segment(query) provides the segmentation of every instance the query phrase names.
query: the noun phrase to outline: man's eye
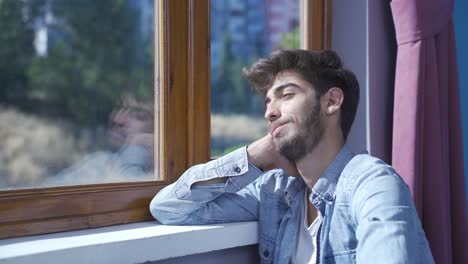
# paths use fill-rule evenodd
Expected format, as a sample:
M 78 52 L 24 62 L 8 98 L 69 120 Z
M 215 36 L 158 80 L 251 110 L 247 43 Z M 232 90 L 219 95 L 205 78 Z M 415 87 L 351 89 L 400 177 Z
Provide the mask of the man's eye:
M 295 94 L 291 93 L 286 93 L 282 95 L 284 96 L 282 97 L 286 98 L 290 98 Z

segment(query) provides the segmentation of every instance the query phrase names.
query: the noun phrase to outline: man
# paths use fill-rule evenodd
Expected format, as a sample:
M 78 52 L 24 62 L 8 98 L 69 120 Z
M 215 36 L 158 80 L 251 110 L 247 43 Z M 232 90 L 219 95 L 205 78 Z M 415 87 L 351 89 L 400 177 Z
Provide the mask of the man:
M 154 179 L 153 166 L 153 149 L 154 103 L 142 99 L 138 99 L 131 95 L 127 95 L 122 98 L 122 103 L 111 113 L 107 137 L 112 148 L 112 151 L 100 151 L 91 153 L 87 155 L 75 164 L 61 171 L 57 174 L 44 180 L 41 186 L 57 186 L 83 184 L 90 184 L 129 181 L 141 181 Z
M 153 153 L 153 143 L 154 137 L 153 133 L 154 127 L 154 103 L 145 99 L 138 99 L 134 96 L 126 95 L 123 99 L 120 107 L 112 112 L 110 116 L 110 123 L 108 133 L 108 137 L 111 144 L 116 150 L 120 149 L 125 146 L 139 146 L 145 149 L 147 153 Z M 146 167 L 152 167 L 153 157 L 151 157 L 146 163 Z
M 355 116 L 359 98 L 359 86 L 354 74 L 343 68 L 340 58 L 332 51 L 281 50 L 273 53 L 269 58 L 259 60 L 248 70 L 244 70 L 244 74 L 254 87 L 265 96 L 266 111 L 265 115 L 270 127 L 270 133 L 261 139 L 214 161 L 192 167 L 183 174 L 178 181 L 159 192 L 151 203 L 150 208 L 152 215 L 163 224 L 207 224 L 234 221 L 259 220 L 259 252 L 262 263 L 433 263 L 432 256 L 407 186 L 396 172 L 387 164 L 366 154 L 355 154 L 350 151 L 345 142 Z M 282 168 L 264 172 L 269 167 Z

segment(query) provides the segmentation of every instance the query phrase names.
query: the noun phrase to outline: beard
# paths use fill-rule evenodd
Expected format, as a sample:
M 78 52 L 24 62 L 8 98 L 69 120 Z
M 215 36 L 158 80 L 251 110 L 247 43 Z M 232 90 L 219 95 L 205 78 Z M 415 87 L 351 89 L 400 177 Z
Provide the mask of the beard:
M 308 153 L 312 152 L 317 145 L 320 141 L 323 135 L 324 131 L 323 125 L 320 120 L 320 104 L 316 101 L 313 105 L 312 110 L 305 118 L 298 128 L 295 134 L 288 138 L 286 137 L 277 141 L 276 145 L 281 155 L 290 161 L 295 163 L 305 157 Z

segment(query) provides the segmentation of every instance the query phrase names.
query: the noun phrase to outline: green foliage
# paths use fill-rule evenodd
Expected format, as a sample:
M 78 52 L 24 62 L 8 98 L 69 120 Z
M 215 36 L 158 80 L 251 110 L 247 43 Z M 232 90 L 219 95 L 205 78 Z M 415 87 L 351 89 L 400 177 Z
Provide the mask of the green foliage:
M 0 101 L 17 105 L 12 99 L 12 95 L 22 99 L 33 99 L 44 107 L 49 108 L 60 109 L 60 114 L 81 123 L 94 124 L 105 123 L 110 112 L 123 95 L 130 94 L 138 98 L 151 98 L 153 94 L 153 37 L 146 39 L 140 33 L 138 11 L 130 6 L 128 0 L 50 0 L 47 7 L 44 0 L 0 0 L 0 22 L 3 31 L 0 35 Z M 36 56 L 33 46 L 35 24 L 30 23 L 44 18 L 46 9 L 53 14 L 53 22 L 49 22 L 48 51 L 45 56 Z M 29 24 L 24 18 L 24 10 L 39 10 L 43 12 L 30 12 Z
M 33 6 L 28 10 L 24 1 L 10 0 L 0 0 L 0 23 L 1 27 L 0 40 L 0 103 L 9 100 L 17 100 L 23 96 L 27 91 L 28 85 L 28 80 L 26 75 L 26 71 L 30 61 L 34 54 L 33 42 L 34 36 L 34 32 L 29 26 L 33 10 L 31 9 L 41 3 L 37 0 Z M 23 11 L 29 11 L 29 16 Z
M 250 58 L 244 59 L 233 55 L 229 44 L 230 40 L 228 34 L 225 34 L 223 38 L 223 53 L 217 76 L 212 76 L 211 90 L 212 112 L 217 113 L 246 113 L 253 114 L 260 113 L 263 107 L 257 94 L 250 87 L 249 83 L 243 78 L 242 73 L 243 68 L 252 63 L 260 56 L 259 50 L 255 51 L 259 54 L 256 54 Z
M 281 40 L 280 43 L 280 47 L 283 48 L 293 48 L 297 49 L 300 48 L 300 32 L 299 27 L 296 27 L 294 30 L 283 35 Z
M 231 41 L 227 32 L 223 37 L 223 52 L 220 66 L 212 77 L 211 90 L 212 112 L 217 113 L 242 113 L 254 115 L 264 112 L 262 99 L 251 89 L 249 83 L 242 77 L 242 69 L 247 66 L 252 64 L 260 57 L 264 55 L 265 44 L 263 39 L 260 35 L 254 42 L 254 51 L 249 58 L 245 59 L 234 56 L 230 45 Z M 300 48 L 300 38 L 299 27 L 296 27 L 294 30 L 283 35 L 278 48 Z
M 246 144 L 236 144 L 232 146 L 227 147 L 223 149 L 224 148 L 213 148 L 213 146 L 212 145 L 211 153 L 211 157 L 221 157 L 230 153 L 242 147 L 246 146 L 247 142 Z
M 232 146 L 225 149 L 222 154 L 221 156 L 228 154 L 240 148 L 245 146 L 245 144 L 240 144 L 238 145 Z

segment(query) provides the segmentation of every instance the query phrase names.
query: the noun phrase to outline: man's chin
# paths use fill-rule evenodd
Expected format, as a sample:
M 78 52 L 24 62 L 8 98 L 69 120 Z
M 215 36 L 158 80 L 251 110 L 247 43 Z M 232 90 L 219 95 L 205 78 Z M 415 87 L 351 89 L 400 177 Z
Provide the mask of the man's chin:
M 303 158 L 305 156 L 305 152 L 304 145 L 296 139 L 285 140 L 287 139 L 283 140 L 277 144 L 277 149 L 279 153 L 291 162 L 296 162 Z
M 108 132 L 108 141 L 111 146 L 112 147 L 117 148 L 117 149 L 121 147 L 125 142 L 125 138 L 122 134 L 114 132 L 110 132 L 109 134 Z
M 287 136 L 283 134 L 278 136 L 273 139 L 277 149 L 277 151 L 279 151 L 286 146 L 290 144 L 291 144 L 292 139 L 285 137 Z

